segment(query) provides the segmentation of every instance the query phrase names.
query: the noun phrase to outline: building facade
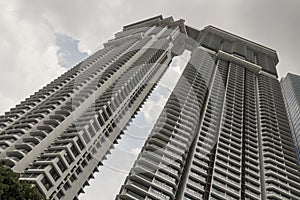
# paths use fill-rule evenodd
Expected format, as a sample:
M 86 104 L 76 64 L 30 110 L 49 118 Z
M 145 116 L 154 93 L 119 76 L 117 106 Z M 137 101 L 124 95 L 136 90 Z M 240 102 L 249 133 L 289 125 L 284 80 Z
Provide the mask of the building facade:
M 186 48 L 192 51 L 191 58 L 171 95 L 120 191 L 116 198 L 120 200 L 145 199 L 163 199 L 167 200 L 176 199 L 194 200 L 199 199 L 281 199 L 300 199 L 299 167 L 296 163 L 296 156 L 282 94 L 277 76 L 276 66 L 278 59 L 275 51 L 263 46 L 211 26 L 206 27 L 202 30 L 197 30 L 185 25 L 188 38 Z
M 288 114 L 290 124 L 294 138 L 294 139 L 296 146 L 296 151 L 298 156 L 299 162 L 300 164 L 300 76 L 298 75 L 288 73 L 286 77 L 284 77 L 281 81 L 282 92 L 284 96 L 286 107 Z
M 115 38 L 105 43 L 101 49 L 0 117 L 0 159 L 16 172 L 21 173 L 21 179 L 33 182 L 48 199 L 76 199 L 112 148 L 154 87 L 168 67 L 174 56 L 181 55 L 185 49 L 192 51 L 191 58 L 155 125 L 124 184 L 116 198 L 123 199 L 298 199 L 300 195 L 299 167 L 296 163 L 296 154 L 276 70 L 278 60 L 276 51 L 211 26 L 198 30 L 185 25 L 183 20 L 174 21 L 172 17 L 165 18 L 158 16 L 125 26 L 122 31 L 115 34 Z

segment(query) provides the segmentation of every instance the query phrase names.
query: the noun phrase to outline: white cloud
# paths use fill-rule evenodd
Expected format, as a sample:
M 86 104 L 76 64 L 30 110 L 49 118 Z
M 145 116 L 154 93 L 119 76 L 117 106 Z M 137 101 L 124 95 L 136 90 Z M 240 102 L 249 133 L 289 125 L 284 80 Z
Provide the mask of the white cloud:
M 0 113 L 4 112 L 7 108 L 12 106 L 50 81 L 66 70 L 59 66 L 56 54 L 58 49 L 55 43 L 55 39 L 52 30 L 46 25 L 42 23 L 33 23 L 25 19 L 20 18 L 16 11 L 18 4 L 13 1 L 0 2 L 0 35 L 1 39 L 0 58 Z
M 134 0 L 130 1 L 119 0 L 115 1 L 107 0 L 92 0 L 88 1 L 78 0 L 69 0 L 59 1 L 47 0 L 43 1 L 37 0 L 12 0 L 0 2 L 0 68 L 1 72 L 0 77 L 0 112 L 7 110 L 7 106 L 12 106 L 66 70 L 60 67 L 57 53 L 58 48 L 55 42 L 55 33 L 66 35 L 79 41 L 79 49 L 83 52 L 92 52 L 108 39 L 112 38 L 113 34 L 121 30 L 123 25 L 156 15 L 172 16 L 176 19 L 181 18 L 185 19 L 187 23 L 199 28 L 212 24 L 229 31 L 267 45 L 278 50 L 280 59 L 279 70 L 281 75 L 285 74 L 287 70 L 300 73 L 300 69 L 297 65 L 298 61 L 297 55 L 299 43 L 298 37 L 300 30 L 297 25 L 299 16 L 298 8 L 299 1 L 292 0 L 287 3 L 283 1 L 252 1 L 247 3 L 234 0 L 230 0 L 225 4 L 218 1 L 191 1 L 187 4 L 177 0 L 171 1 L 161 1 L 155 0 L 148 2 Z M 272 9 L 265 9 L 272 4 Z M 255 15 L 251 12 L 255 9 Z
M 61 54 L 55 40 L 55 34 L 57 33 L 65 35 L 75 39 L 79 39 L 79 50 L 84 51 L 91 52 L 102 44 L 103 42 L 112 37 L 112 33 L 117 32 L 120 28 L 117 22 L 127 20 L 123 16 L 128 9 L 122 0 L 114 1 L 105 0 L 100 2 L 95 0 L 88 2 L 79 0 L 69 1 L 44 1 L 32 0 L 27 1 L 13 0 L 9 1 L 0 1 L 0 69 L 0 114 L 7 110 L 39 89 L 67 70 L 60 65 L 66 56 Z M 123 12 L 114 13 L 110 12 L 115 8 L 122 9 Z
M 61 1 L 47 1 L 32 0 L 28 1 L 19 1 L 19 14 L 23 17 L 35 22 L 40 21 L 50 26 L 56 32 L 63 33 L 80 40 L 79 47 L 82 52 L 89 51 L 89 52 L 96 48 L 106 40 L 112 37 L 112 33 L 120 30 L 119 22 L 122 21 L 125 23 L 126 19 L 125 17 L 127 13 L 129 4 L 122 0 L 113 1 L 107 0 L 103 0 L 99 1 L 95 0 L 88 1 L 77 0 L 67 1 L 69 0 Z

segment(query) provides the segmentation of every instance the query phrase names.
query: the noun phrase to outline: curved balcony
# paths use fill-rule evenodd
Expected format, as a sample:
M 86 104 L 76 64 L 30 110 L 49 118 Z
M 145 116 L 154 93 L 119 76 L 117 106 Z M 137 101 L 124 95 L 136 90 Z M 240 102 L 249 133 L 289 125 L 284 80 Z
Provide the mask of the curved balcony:
M 15 135 L 0 135 L 0 142 L 1 140 L 6 142 L 6 144 L 10 145 L 14 143 L 19 139 L 19 137 Z
M 9 135 L 15 135 L 20 137 L 21 136 L 25 134 L 25 133 L 23 130 L 19 129 L 10 129 L 12 130 L 8 130 L 5 132 Z
M 26 137 L 28 138 L 23 138 L 23 141 L 26 143 L 32 143 L 36 145 L 40 143 L 40 141 L 39 137 Z
M 30 135 L 34 137 L 38 137 L 45 138 L 47 135 L 47 133 L 42 130 L 38 130 L 40 131 L 34 131 L 30 132 Z
M 70 111 L 66 109 L 62 109 L 54 112 L 56 113 L 54 114 L 61 115 L 62 115 L 66 117 L 70 115 Z
M 10 150 L 12 151 L 7 151 L 7 156 L 10 157 L 15 157 L 19 159 L 20 160 L 25 156 L 27 152 L 26 151 L 16 150 Z
M 17 144 L 15 145 L 16 149 L 21 149 L 19 150 L 24 149 L 28 151 L 28 152 L 32 150 L 35 145 L 28 143 L 19 143 L 21 144 Z
M 47 133 L 50 133 L 53 129 L 51 126 L 47 125 L 41 125 L 37 127 L 37 129 L 43 131 Z
M 4 159 L 5 165 L 6 165 L 12 168 L 13 167 L 14 167 L 19 160 L 18 158 L 12 157 L 8 157 Z
M 29 130 L 33 127 L 31 125 L 27 124 L 17 124 L 19 125 L 15 125 L 14 128 L 17 129 Z
M 7 125 L 8 124 L 3 122 L 1 123 L 0 124 L 0 128 L 5 128 Z
M 65 106 L 61 106 L 61 108 L 70 112 L 73 112 L 71 111 L 75 110 L 75 108 L 72 104 L 71 102 L 67 102 Z
M 48 125 L 54 128 L 56 127 L 60 124 L 59 121 L 58 121 L 54 119 L 48 119 L 50 120 L 45 120 L 44 123 L 46 125 Z M 51 129 L 50 133 L 52 131 Z M 50 130 L 49 128 L 48 130 Z
M 7 122 L 13 122 L 13 120 L 9 118 L 2 118 L 4 119 L 0 119 L 0 122 L 6 123 Z
M 55 114 L 48 117 L 52 120 L 56 120 L 60 122 L 61 122 L 66 118 L 62 115 L 58 114 Z

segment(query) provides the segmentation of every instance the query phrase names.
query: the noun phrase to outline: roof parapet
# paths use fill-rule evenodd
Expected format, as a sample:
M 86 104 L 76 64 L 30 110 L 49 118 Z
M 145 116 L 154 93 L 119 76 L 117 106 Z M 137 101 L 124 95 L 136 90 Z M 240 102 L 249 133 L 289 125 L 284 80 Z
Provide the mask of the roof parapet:
M 135 28 L 138 28 L 142 26 L 150 26 L 151 24 L 155 25 L 156 24 L 163 19 L 162 15 L 159 15 L 151 18 L 147 18 L 149 19 L 143 20 L 138 22 L 123 26 L 123 29 L 124 31 Z
M 182 19 L 181 19 L 174 21 L 173 17 L 171 17 L 163 18 L 162 15 L 160 15 L 144 20 L 131 24 L 127 25 L 123 27 L 123 31 L 143 27 L 150 27 L 155 25 L 157 26 L 161 25 L 165 25 L 171 28 L 171 27 L 178 26 L 181 32 L 185 34 L 186 34 L 186 32 L 184 22 L 186 22 Z
M 232 41 L 239 41 L 246 44 L 253 49 L 266 54 L 276 59 L 277 64 L 279 62 L 277 54 L 275 50 L 262 45 L 249 40 L 244 38 L 228 32 L 218 28 L 211 25 L 207 25 L 203 30 L 203 32 L 206 32 L 217 35 L 223 38 L 225 38 Z

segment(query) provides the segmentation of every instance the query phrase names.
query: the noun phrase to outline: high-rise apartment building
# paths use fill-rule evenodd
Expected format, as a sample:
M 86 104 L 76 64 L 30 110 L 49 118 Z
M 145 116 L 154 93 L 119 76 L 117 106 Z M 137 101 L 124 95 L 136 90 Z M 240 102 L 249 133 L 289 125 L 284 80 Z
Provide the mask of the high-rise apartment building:
M 289 119 L 290 124 L 294 138 L 294 139 L 296 146 L 296 151 L 298 156 L 299 162 L 300 164 L 300 77 L 299 75 L 291 74 L 289 73 L 288 75 L 281 80 L 281 83 L 282 91 L 284 98 Z
M 89 180 L 123 133 L 124 128 L 134 116 L 166 70 L 174 56 L 181 55 L 185 49 L 191 51 L 191 58 L 166 104 L 124 184 L 116 198 L 121 199 L 292 199 L 300 198 L 300 173 L 292 137 L 277 75 L 276 66 L 278 60 L 276 51 L 211 26 L 198 30 L 185 25 L 183 20 L 174 21 L 172 17 L 166 18 L 158 16 L 123 27 L 123 31 L 116 33 L 115 38 L 105 43 L 104 47 L 6 113 L 0 119 L 0 159 L 16 172 L 21 173 L 21 179 L 33 182 L 48 199 L 75 199 Z
M 191 58 L 172 93 L 129 174 L 116 199 L 128 200 L 137 199 L 184 199 L 188 200 L 205 199 L 300 199 L 299 168 L 296 163 L 296 157 L 294 146 L 279 82 L 277 78 L 276 66 L 278 59 L 275 51 L 263 46 L 211 26 L 206 27 L 202 30 L 197 30 L 185 25 L 185 30 L 188 37 L 186 48 L 192 51 Z

